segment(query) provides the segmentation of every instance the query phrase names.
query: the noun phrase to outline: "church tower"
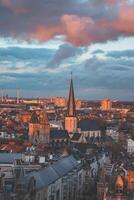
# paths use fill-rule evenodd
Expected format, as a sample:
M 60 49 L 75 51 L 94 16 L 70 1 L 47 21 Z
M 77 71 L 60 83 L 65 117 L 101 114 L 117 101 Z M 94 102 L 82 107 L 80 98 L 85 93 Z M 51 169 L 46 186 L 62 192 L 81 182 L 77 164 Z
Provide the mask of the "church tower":
M 29 124 L 29 139 L 31 143 L 35 144 L 39 144 L 39 143 L 43 144 L 47 144 L 49 143 L 50 131 L 50 127 L 48 119 L 47 114 L 45 111 L 41 111 L 38 116 L 35 110 L 32 114 Z
M 29 122 L 29 138 L 30 142 L 35 143 L 36 141 L 39 130 L 39 121 L 37 113 L 34 111 L 33 112 L 31 116 L 31 118 Z
M 46 144 L 48 144 L 50 139 L 50 125 L 48 119 L 48 117 L 46 111 L 42 111 L 40 114 L 39 118 L 40 124 L 40 140 L 44 142 Z
M 69 95 L 68 103 L 67 112 L 65 119 L 65 131 L 66 129 L 69 133 L 73 133 L 76 132 L 77 128 L 77 122 L 76 113 L 75 100 L 74 93 L 73 80 L 71 76 L 70 88 Z

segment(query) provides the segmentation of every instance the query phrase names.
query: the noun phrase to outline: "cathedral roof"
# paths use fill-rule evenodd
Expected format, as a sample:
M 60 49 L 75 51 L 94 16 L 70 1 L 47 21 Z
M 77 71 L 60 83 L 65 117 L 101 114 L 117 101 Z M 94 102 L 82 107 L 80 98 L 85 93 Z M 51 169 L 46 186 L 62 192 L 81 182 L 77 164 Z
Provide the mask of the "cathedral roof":
M 33 111 L 32 115 L 31 116 L 30 123 L 37 124 L 39 123 L 38 115 L 37 115 L 36 111 Z
M 96 131 L 101 130 L 101 127 L 99 121 L 92 119 L 84 119 L 80 120 L 78 124 L 78 128 L 82 129 L 80 130 L 83 131 Z
M 52 165 L 48 166 L 49 167 L 44 167 L 37 171 L 34 171 L 29 173 L 25 176 L 21 177 L 19 180 L 19 184 L 23 184 L 23 188 L 24 186 L 26 190 L 27 188 L 29 184 L 28 184 L 32 177 L 35 179 L 36 183 L 36 190 L 41 190 L 41 189 L 46 187 L 52 184 L 57 180 L 64 176 L 74 169 L 79 166 L 79 165 L 76 159 L 72 156 L 67 156 Z

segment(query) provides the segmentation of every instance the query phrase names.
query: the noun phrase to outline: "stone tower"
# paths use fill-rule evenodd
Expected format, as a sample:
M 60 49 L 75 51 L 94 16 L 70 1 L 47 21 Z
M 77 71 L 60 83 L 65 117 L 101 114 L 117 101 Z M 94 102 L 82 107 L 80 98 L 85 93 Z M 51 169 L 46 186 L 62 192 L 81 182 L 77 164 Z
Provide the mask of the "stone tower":
M 29 124 L 29 138 L 30 142 L 32 142 L 34 144 L 40 144 L 38 143 L 44 144 L 48 144 L 49 142 L 50 131 L 50 127 L 47 115 L 48 114 L 44 111 L 40 112 L 38 116 L 35 110 L 32 114 Z
M 76 111 L 75 103 L 74 90 L 72 76 L 71 79 L 70 86 L 69 97 L 68 102 L 67 113 L 65 119 L 65 131 L 66 129 L 69 133 L 73 133 L 76 132 L 77 128 L 77 124 Z
M 50 125 L 48 119 L 47 113 L 44 111 L 43 110 L 40 114 L 39 118 L 40 126 L 40 140 L 44 142 L 46 144 L 48 144 L 50 139 Z

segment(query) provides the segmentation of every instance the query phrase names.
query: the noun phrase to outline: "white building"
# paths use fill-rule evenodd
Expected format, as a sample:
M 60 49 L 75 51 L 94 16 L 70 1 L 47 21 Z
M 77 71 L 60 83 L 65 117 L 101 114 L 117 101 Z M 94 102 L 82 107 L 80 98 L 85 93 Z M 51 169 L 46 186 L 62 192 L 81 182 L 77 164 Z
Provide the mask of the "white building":
M 110 126 L 112 127 L 107 127 L 106 131 L 106 135 L 111 137 L 114 141 L 118 142 L 119 138 L 119 136 L 118 127 L 114 127 Z
M 127 152 L 130 153 L 134 153 L 134 140 L 133 140 L 129 138 L 127 141 Z

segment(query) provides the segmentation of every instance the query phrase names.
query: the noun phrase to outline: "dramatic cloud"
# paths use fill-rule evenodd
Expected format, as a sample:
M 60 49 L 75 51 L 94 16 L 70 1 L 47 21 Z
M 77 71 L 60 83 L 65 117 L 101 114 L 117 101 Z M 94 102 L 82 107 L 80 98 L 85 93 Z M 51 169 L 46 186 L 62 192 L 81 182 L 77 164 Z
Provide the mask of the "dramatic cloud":
M 25 94 L 32 95 L 36 89 L 36 94 L 40 96 L 63 96 L 68 94 L 68 88 L 69 84 L 70 72 L 73 71 L 75 87 L 77 96 L 84 98 L 91 98 L 116 97 L 125 99 L 125 95 L 130 99 L 134 98 L 133 92 L 134 90 L 134 52 L 133 47 L 134 37 L 134 1 L 126 0 L 39 0 L 0 0 L 0 88 L 14 89 L 18 87 L 25 91 Z
M 40 96 L 67 95 L 68 93 L 70 71 L 75 71 L 74 76 L 76 93 L 78 97 L 85 98 L 102 98 L 107 96 L 112 97 L 121 97 L 125 99 L 125 97 L 121 95 L 121 91 L 127 91 L 129 92 L 134 90 L 134 63 L 133 50 L 116 51 L 112 51 L 106 52 L 102 50 L 96 49 L 96 51 L 89 53 L 87 57 L 84 61 L 80 62 L 76 59 L 87 51 L 80 48 L 76 48 L 69 44 L 65 44 L 60 46 L 58 50 L 44 49 L 12 48 L 0 49 L 0 87 L 2 88 L 13 89 L 18 87 L 25 91 L 25 95 L 26 94 L 29 95 L 35 93 Z M 69 67 L 64 67 L 65 62 Z M 128 97 L 131 98 L 131 92 Z M 26 91 L 29 90 L 29 94 Z M 33 89 L 35 91 L 32 93 Z M 39 92 L 36 93 L 35 90 Z
M 65 60 L 76 56 L 76 55 L 78 56 L 80 52 L 82 52 L 81 50 L 72 46 L 73 45 L 63 44 L 65 45 L 61 45 L 59 49 L 55 54 L 53 58 L 49 63 L 48 61 L 47 67 L 50 68 L 56 68 Z
M 10 36 L 26 40 L 30 40 L 35 39 L 41 41 L 45 41 L 50 39 L 56 35 L 64 35 L 66 40 L 73 44 L 77 46 L 81 46 L 86 45 L 93 43 L 100 42 L 104 42 L 108 40 L 112 40 L 116 39 L 121 36 L 134 36 L 134 28 L 133 24 L 134 18 L 134 4 L 126 0 L 118 1 L 120 0 L 96 0 L 78 1 L 70 0 L 66 1 L 60 0 L 50 0 L 52 1 L 44 0 L 45 1 L 39 0 L 40 1 L 34 0 L 19 0 L 21 1 L 13 0 L 0 0 L 0 36 Z
M 123 51 L 112 51 L 107 53 L 107 56 L 117 58 L 122 58 L 123 57 L 127 58 L 131 59 L 129 58 L 134 58 L 134 50 L 127 50 Z

